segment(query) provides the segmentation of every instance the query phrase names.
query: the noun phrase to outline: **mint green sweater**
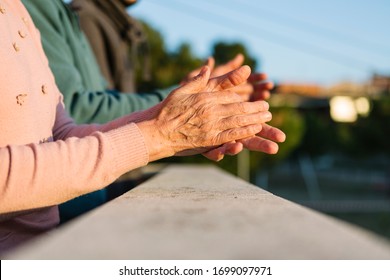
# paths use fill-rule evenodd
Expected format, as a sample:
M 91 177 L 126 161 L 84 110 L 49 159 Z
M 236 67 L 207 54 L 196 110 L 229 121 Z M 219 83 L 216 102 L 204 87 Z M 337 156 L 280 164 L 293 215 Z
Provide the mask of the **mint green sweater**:
M 56 83 L 64 97 L 64 102 L 68 112 L 77 123 L 103 123 L 132 112 L 142 110 L 151 107 L 165 98 L 169 91 L 158 91 L 151 93 L 123 94 L 119 92 L 106 89 L 106 82 L 102 76 L 92 50 L 79 26 L 77 16 L 60 0 L 22 0 L 40 32 L 44 50 L 49 60 L 50 67 L 55 77 Z

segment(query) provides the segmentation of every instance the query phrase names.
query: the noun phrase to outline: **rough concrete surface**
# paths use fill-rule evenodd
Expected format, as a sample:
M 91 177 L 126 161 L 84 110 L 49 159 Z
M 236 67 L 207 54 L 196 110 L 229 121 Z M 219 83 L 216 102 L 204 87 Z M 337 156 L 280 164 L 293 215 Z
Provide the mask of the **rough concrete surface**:
M 388 241 L 364 230 L 285 200 L 211 166 L 183 165 L 174 165 L 166 168 L 149 180 L 120 197 L 66 225 L 39 238 L 8 256 L 9 259 L 390 259 L 390 245 Z

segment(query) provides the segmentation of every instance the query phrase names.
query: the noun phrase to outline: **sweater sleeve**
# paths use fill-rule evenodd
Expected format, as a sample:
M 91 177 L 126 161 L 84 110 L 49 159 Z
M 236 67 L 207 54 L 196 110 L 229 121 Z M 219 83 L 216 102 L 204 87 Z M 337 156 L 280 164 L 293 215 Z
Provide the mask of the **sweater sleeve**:
M 73 14 L 64 5 L 61 1 L 44 0 L 40 1 L 28 0 L 23 0 L 24 3 L 40 32 L 44 49 L 49 61 L 50 67 L 55 77 L 56 82 L 60 90 L 64 97 L 64 102 L 69 113 L 76 123 L 104 123 L 132 112 L 146 109 L 156 104 L 162 100 L 168 95 L 169 91 L 156 91 L 152 93 L 121 94 L 116 91 L 105 90 L 103 79 L 99 71 L 91 49 L 79 28 Z M 91 83 L 96 85 L 89 86 Z M 99 81 L 99 85 L 95 84 Z
M 141 133 L 136 124 L 132 123 L 116 128 L 114 127 L 129 120 L 123 118 L 102 126 L 74 126 L 64 111 L 61 111 L 59 106 L 58 120 L 54 132 L 55 141 L 40 144 L 18 145 L 11 145 L 0 148 L 0 208 L 0 213 L 14 212 L 59 204 L 73 198 L 102 188 L 112 182 L 125 172 L 148 164 L 148 151 Z M 89 136 L 81 138 L 72 136 L 84 134 Z M 107 132 L 96 131 L 96 129 L 107 130 Z

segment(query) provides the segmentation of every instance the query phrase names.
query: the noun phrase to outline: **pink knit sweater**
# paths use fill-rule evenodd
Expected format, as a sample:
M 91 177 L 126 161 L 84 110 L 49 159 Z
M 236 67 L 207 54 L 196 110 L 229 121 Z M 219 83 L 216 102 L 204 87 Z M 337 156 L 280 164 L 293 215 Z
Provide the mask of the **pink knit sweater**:
M 0 107 L 0 253 L 40 233 L 55 227 L 58 223 L 58 211 L 55 205 L 83 194 L 103 188 L 125 172 L 148 163 L 148 151 L 142 135 L 135 122 L 143 118 L 145 113 L 136 113 L 111 122 L 105 125 L 89 125 L 77 126 L 67 115 L 62 102 L 62 96 L 56 85 L 40 42 L 39 34 L 26 10 L 19 0 L 0 0 L 0 92 L 1 96 Z

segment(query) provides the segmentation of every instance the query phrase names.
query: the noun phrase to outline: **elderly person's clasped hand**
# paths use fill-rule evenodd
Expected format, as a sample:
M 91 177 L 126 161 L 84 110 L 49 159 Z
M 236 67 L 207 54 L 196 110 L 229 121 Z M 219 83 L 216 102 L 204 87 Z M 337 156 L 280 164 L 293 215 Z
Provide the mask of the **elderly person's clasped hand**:
M 240 69 L 242 74 L 241 78 L 245 77 L 245 79 L 240 81 L 237 79 L 237 75 L 231 80 L 235 82 L 229 84 L 225 82 L 223 88 L 228 88 L 240 95 L 243 99 L 243 101 L 250 101 L 265 100 L 270 97 L 270 91 L 274 86 L 265 73 L 244 73 L 243 67 L 244 57 L 242 54 L 238 54 L 236 57 L 224 64 L 216 66 L 214 58 L 210 57 L 207 59 L 206 64 L 211 70 L 211 80 L 222 77 L 229 77 L 230 74 L 235 73 Z M 278 129 L 263 123 L 261 132 L 254 136 L 225 144 L 204 154 L 209 159 L 216 161 L 223 159 L 224 155 L 235 155 L 242 151 L 243 147 L 250 150 L 273 154 L 277 153 L 278 149 L 276 142 L 284 142 L 286 137 L 284 133 Z M 200 69 L 196 69 L 189 73 L 182 83 L 184 83 L 199 73 Z
M 277 141 L 284 137 L 283 132 L 264 124 L 272 119 L 267 101 L 243 101 L 243 97 L 229 89 L 231 89 L 245 82 L 250 74 L 250 67 L 242 66 L 231 72 L 224 75 L 210 79 L 210 68 L 205 66 L 199 74 L 174 91 L 161 103 L 150 109 L 150 119 L 137 123 L 144 136 L 149 150 L 150 161 L 171 156 L 179 156 L 203 153 L 207 157 L 213 160 L 219 160 L 222 154 L 236 154 L 244 147 L 269 153 L 273 153 L 270 143 L 277 145 L 272 141 Z M 263 132 L 263 136 L 271 139 L 257 141 L 256 135 Z

